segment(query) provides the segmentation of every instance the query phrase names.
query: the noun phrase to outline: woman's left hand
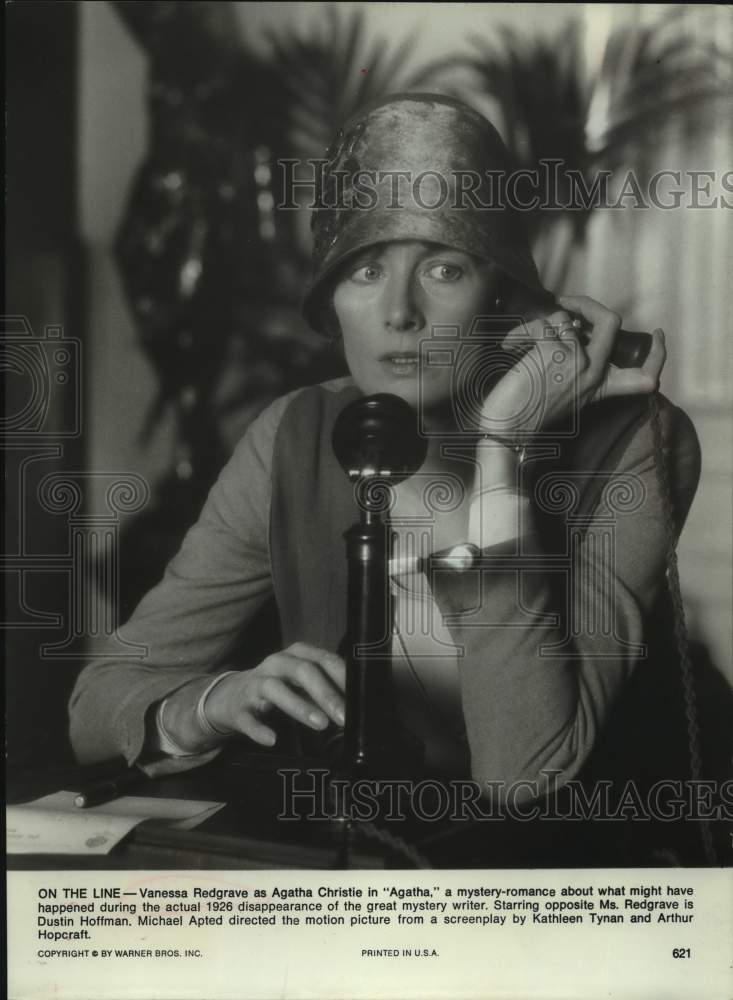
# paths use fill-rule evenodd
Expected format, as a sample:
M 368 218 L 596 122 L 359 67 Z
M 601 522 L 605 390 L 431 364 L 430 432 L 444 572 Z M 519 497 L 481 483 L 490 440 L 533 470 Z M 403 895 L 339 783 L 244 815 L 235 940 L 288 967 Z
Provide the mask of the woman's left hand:
M 588 296 L 563 296 L 559 300 L 564 309 L 516 328 L 507 335 L 505 346 L 532 341 L 534 345 L 499 381 L 484 401 L 481 417 L 482 431 L 526 442 L 531 440 L 542 428 L 566 417 L 574 408 L 578 411 L 589 401 L 615 396 L 650 393 L 656 390 L 666 357 L 663 330 L 654 330 L 651 349 L 643 365 L 638 368 L 618 368 L 607 363 L 623 320 L 616 314 Z M 581 340 L 566 309 L 581 316 L 590 327 L 587 344 Z

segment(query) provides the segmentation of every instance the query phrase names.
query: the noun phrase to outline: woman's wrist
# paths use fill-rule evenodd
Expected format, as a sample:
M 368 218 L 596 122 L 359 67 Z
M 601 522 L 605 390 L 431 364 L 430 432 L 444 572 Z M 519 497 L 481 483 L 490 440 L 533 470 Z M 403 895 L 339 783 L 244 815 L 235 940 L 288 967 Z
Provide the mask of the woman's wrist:
M 476 467 L 473 494 L 498 486 L 502 486 L 521 491 L 520 473 L 524 457 L 524 448 L 507 440 L 488 435 L 482 435 L 477 442 L 475 458 Z
M 159 712 L 156 718 L 159 728 L 159 735 L 163 736 L 160 749 L 164 749 L 166 741 L 178 748 L 178 755 L 192 755 L 204 752 L 223 742 L 231 734 L 221 727 L 221 720 L 212 718 L 208 706 L 208 697 L 217 686 L 236 671 L 226 671 L 213 678 L 209 676 L 193 681 L 179 689 L 165 699 L 163 712 Z
M 523 449 L 506 440 L 484 435 L 477 444 L 475 475 L 469 511 L 469 541 L 483 549 L 523 535 L 531 530 L 531 513 L 529 499 L 524 492 L 522 478 Z
M 221 723 L 217 726 L 212 721 L 207 711 L 207 702 L 211 693 L 223 681 L 228 677 L 235 675 L 239 672 L 232 670 L 221 673 L 213 678 L 198 698 L 195 713 L 196 721 L 202 733 L 208 737 L 215 739 L 225 738 L 232 735 L 232 730 L 221 728 Z
M 485 549 L 526 535 L 532 531 L 532 520 L 530 502 L 527 496 L 502 487 L 488 490 L 474 496 L 469 511 L 468 541 L 481 549 Z
M 158 706 L 154 717 L 155 721 L 155 729 L 153 743 L 153 747 L 157 752 L 161 752 L 167 756 L 182 757 L 197 756 L 198 752 L 181 746 L 175 739 L 168 729 L 166 722 L 166 711 L 168 707 L 168 701 L 166 697 Z

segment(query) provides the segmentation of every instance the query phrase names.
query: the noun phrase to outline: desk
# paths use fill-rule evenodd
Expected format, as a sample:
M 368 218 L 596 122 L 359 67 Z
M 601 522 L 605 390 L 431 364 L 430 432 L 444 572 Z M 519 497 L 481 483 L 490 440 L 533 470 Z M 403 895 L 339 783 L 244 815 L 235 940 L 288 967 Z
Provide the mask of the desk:
M 9 855 L 8 867 L 15 870 L 218 869 L 330 869 L 343 867 L 343 831 L 327 821 L 278 820 L 283 793 L 276 768 L 303 766 L 293 759 L 252 755 L 237 759 L 218 759 L 203 767 L 179 774 L 149 780 L 130 793 L 153 797 L 219 801 L 226 806 L 193 831 L 176 830 L 154 821 L 141 823 L 107 855 Z M 63 789 L 72 791 L 119 768 L 119 764 L 49 771 L 19 776 L 8 785 L 8 804 L 17 804 Z M 370 869 L 386 867 L 382 851 L 360 846 L 350 853 L 348 867 Z
M 278 819 L 283 810 L 283 778 L 276 772 L 283 768 L 326 768 L 324 761 L 307 761 L 268 754 L 223 755 L 206 766 L 172 776 L 153 779 L 134 794 L 226 802 L 226 806 L 193 831 L 180 831 L 149 820 L 139 826 L 107 856 L 9 855 L 7 867 L 17 870 L 146 870 L 367 869 L 419 867 L 421 857 L 426 866 L 437 868 L 522 868 L 647 867 L 650 862 L 649 851 L 632 844 L 634 829 L 625 823 L 495 820 L 477 822 L 408 818 L 374 824 L 355 824 L 348 852 L 344 853 L 344 823 L 324 818 Z M 60 789 L 72 790 L 105 774 L 104 766 L 16 777 L 9 789 L 9 803 L 20 803 Z M 400 840 L 408 849 L 400 850 Z

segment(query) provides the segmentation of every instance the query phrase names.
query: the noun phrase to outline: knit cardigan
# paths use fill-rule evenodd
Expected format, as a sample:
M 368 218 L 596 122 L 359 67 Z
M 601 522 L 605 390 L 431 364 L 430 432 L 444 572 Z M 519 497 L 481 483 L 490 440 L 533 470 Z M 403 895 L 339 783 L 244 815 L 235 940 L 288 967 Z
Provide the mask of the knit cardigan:
M 564 782 L 580 773 L 629 681 L 649 657 L 648 619 L 664 588 L 667 540 L 648 399 L 639 395 L 587 405 L 580 413 L 578 432 L 529 457 L 527 481 L 535 496 L 535 534 L 484 551 L 480 569 L 436 573 L 431 581 L 434 596 L 458 650 L 462 705 L 474 779 L 486 782 L 543 782 L 545 772 Z M 197 523 L 189 531 L 160 584 L 145 597 L 119 635 L 126 642 L 144 647 L 144 655 L 102 657 L 84 667 L 70 699 L 71 738 L 79 760 L 90 762 L 121 755 L 131 763 L 140 760 L 153 705 L 191 680 L 240 663 L 242 633 L 274 595 L 284 647 L 298 640 L 335 651 L 344 634 L 346 619 L 346 570 L 343 534 L 356 518 L 353 489 L 332 454 L 331 433 L 337 414 L 360 393 L 349 378 L 293 392 L 274 403 L 252 423 L 211 491 Z M 701 452 L 689 417 L 659 396 L 661 423 L 677 534 L 681 530 L 698 484 Z M 172 760 L 157 770 L 174 770 L 211 759 L 209 753 L 193 759 Z M 520 572 L 505 556 L 527 561 Z

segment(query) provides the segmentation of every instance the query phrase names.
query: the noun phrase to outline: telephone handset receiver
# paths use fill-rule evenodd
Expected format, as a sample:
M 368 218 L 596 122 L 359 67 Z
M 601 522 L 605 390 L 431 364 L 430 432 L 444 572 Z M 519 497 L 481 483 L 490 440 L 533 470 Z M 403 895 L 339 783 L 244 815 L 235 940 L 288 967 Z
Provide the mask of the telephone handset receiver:
M 607 363 L 619 368 L 641 368 L 650 353 L 653 337 L 647 332 L 619 329 Z M 590 326 L 582 315 L 572 312 L 568 312 L 581 342 L 585 344 L 590 340 Z M 515 316 L 504 318 L 498 315 L 489 319 L 489 331 L 496 333 L 507 332 L 517 319 L 522 322 L 519 316 Z M 505 287 L 500 288 L 500 299 L 505 302 L 511 302 L 514 297 L 513 283 L 509 282 Z M 563 309 L 561 303 L 549 294 L 543 308 L 548 312 Z M 535 314 L 534 318 L 540 318 L 543 313 Z M 507 314 L 512 311 L 510 306 L 507 310 Z
M 637 368 L 642 367 L 650 351 L 652 343 L 651 333 L 638 331 L 628 331 L 621 328 L 617 333 L 615 342 L 607 363 L 619 368 Z M 584 328 L 581 322 L 579 330 L 582 339 L 584 332 Z
M 652 335 L 648 332 L 619 329 L 607 363 L 619 368 L 640 368 L 648 357 L 652 344 Z M 481 337 L 497 338 L 498 343 L 515 326 L 520 325 L 525 321 L 519 316 L 510 316 L 485 317 L 478 332 Z M 574 329 L 581 343 L 587 344 L 591 338 L 590 327 L 583 317 L 571 313 Z M 512 346 L 512 353 L 522 353 L 521 347 Z M 525 350 L 531 349 L 531 341 L 524 345 Z

